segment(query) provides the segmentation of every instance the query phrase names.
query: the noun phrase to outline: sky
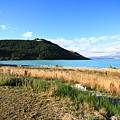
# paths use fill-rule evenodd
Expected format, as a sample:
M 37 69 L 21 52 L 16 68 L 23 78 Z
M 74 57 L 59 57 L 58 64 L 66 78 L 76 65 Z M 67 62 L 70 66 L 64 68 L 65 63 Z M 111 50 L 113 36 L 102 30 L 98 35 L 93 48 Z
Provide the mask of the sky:
M 98 56 L 102 56 L 118 54 L 120 53 L 119 47 L 120 49 L 120 0 L 0 0 L 0 40 L 5 39 L 18 39 L 31 40 L 37 38 L 42 38 L 50 41 L 57 44 L 62 47 L 68 50 L 72 50 L 77 52 L 87 57 Z

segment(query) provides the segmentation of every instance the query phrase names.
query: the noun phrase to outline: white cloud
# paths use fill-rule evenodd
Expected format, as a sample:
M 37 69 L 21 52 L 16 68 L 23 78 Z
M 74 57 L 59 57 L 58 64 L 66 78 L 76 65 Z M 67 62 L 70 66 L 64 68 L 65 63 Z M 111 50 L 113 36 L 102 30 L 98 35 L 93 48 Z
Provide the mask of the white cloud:
M 26 38 L 31 37 L 33 36 L 33 32 L 27 32 L 22 35 L 22 36 Z
M 91 37 L 88 39 L 92 41 L 96 39 L 95 37 Z
M 113 35 L 115 36 L 111 36 L 110 39 L 115 39 L 120 40 L 120 35 Z
M 110 38 L 107 36 L 102 36 L 97 39 L 99 40 L 108 40 Z
M 86 38 L 81 38 L 80 40 L 82 41 L 86 41 L 88 39 Z
M 112 53 L 116 52 L 120 52 L 119 50 L 120 46 L 120 42 L 112 42 L 114 43 L 109 43 L 104 45 L 104 46 L 107 50 L 108 52 Z
M 94 37 L 91 37 L 87 39 L 92 43 L 99 41 L 98 40 L 98 39 Z
M 5 30 L 6 28 L 6 26 L 4 25 L 2 25 L 0 26 L 2 30 Z
M 119 47 L 120 49 L 120 44 L 119 39 L 120 41 L 120 35 L 114 35 L 112 36 L 106 36 L 94 37 L 94 36 L 87 38 L 76 38 L 72 40 L 70 40 L 62 38 L 52 39 L 47 39 L 50 41 L 59 45 L 64 48 L 68 50 L 72 50 L 77 52 L 87 57 L 98 56 L 102 56 L 112 54 L 119 52 L 120 52 Z M 98 43 L 99 41 L 99 45 Z

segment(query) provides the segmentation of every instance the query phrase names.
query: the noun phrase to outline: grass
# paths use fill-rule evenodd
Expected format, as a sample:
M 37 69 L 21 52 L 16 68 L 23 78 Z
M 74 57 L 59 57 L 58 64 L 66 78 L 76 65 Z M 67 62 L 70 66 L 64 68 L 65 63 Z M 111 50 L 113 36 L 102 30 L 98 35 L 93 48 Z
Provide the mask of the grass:
M 25 90 L 29 91 L 33 90 L 32 91 L 41 93 L 45 93 L 49 96 L 54 96 L 52 97 L 58 98 L 61 100 L 65 100 L 67 99 L 72 102 L 75 107 L 76 110 L 79 110 L 80 106 L 82 106 L 87 107 L 87 106 L 92 108 L 92 107 L 96 110 L 101 111 L 99 110 L 103 109 L 105 110 L 104 114 L 109 116 L 116 115 L 120 117 L 120 105 L 117 105 L 117 106 L 110 103 L 107 99 L 103 98 L 98 99 L 97 97 L 92 95 L 89 91 L 87 92 L 83 92 L 77 89 L 72 87 L 71 85 L 76 84 L 73 82 L 67 82 L 63 80 L 43 78 L 34 77 L 26 76 L 28 75 L 23 76 L 13 75 L 5 75 L 1 74 L 0 79 L 0 86 L 10 86 L 14 88 L 16 88 L 16 87 L 21 89 L 21 87 L 23 91 Z
M 116 115 L 116 114 L 120 116 L 120 105 L 114 106 L 116 105 L 111 104 L 108 100 L 104 98 L 100 98 L 100 101 L 96 96 L 92 96 L 92 94 L 88 92 L 89 93 L 86 93 L 82 92 L 77 89 L 73 89 L 71 86 L 64 84 L 60 82 L 57 87 L 57 91 L 56 89 L 55 94 L 56 95 L 60 97 L 66 97 L 71 98 L 69 99 L 75 102 L 75 103 L 79 105 L 80 104 L 82 104 L 87 103 L 89 106 L 94 107 L 94 108 L 99 110 L 103 108 L 107 111 L 107 114 L 112 115 Z
M 27 76 L 41 77 L 51 79 L 61 79 L 69 82 L 73 81 L 78 83 L 83 84 L 90 87 L 92 89 L 94 89 L 103 92 L 107 92 L 111 94 L 111 95 L 115 95 L 119 97 L 120 97 L 120 69 L 110 69 L 112 68 L 106 69 L 97 69 L 79 68 L 69 68 L 55 67 L 21 67 L 12 67 L 2 66 L 4 67 L 0 67 L 0 72 L 4 74 L 8 73 L 10 74 L 14 74 L 26 76 L 24 75 L 27 74 Z

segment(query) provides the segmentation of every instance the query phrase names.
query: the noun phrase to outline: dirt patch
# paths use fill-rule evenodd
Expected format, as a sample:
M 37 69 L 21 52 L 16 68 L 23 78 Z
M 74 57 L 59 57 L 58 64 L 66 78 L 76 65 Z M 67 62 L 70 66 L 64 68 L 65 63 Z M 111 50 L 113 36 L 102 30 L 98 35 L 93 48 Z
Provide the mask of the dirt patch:
M 19 87 L 15 87 L 4 86 L 0 87 L 0 118 L 2 119 L 11 120 L 9 119 L 16 120 L 14 119 L 30 120 L 28 119 L 35 120 L 37 119 L 42 120 L 61 120 L 66 113 L 68 113 L 78 120 L 82 118 L 82 119 L 86 120 L 90 118 L 102 119 L 104 120 L 105 118 L 97 111 L 93 109 L 95 108 L 90 108 L 89 106 L 85 105 L 79 106 L 76 107 L 75 103 L 72 102 L 68 99 L 62 99 L 52 96 L 49 94 L 45 92 L 36 92 L 32 90 L 25 90 Z

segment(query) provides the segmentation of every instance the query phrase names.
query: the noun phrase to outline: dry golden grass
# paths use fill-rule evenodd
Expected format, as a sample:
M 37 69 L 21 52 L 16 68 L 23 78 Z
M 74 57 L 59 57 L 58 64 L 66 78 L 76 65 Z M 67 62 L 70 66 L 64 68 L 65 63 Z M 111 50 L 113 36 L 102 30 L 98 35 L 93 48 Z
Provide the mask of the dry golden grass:
M 64 80 L 69 81 L 73 81 L 82 84 L 84 84 L 92 88 L 97 90 L 110 92 L 111 94 L 115 94 L 114 93 L 118 96 L 120 96 L 120 69 L 98 69 L 80 68 L 70 68 L 52 67 L 21 67 L 17 67 L 1 66 L 0 68 L 0 72 L 4 74 L 14 74 L 32 76 L 48 78 L 54 79 L 55 78 Z

